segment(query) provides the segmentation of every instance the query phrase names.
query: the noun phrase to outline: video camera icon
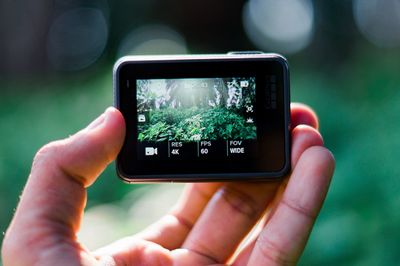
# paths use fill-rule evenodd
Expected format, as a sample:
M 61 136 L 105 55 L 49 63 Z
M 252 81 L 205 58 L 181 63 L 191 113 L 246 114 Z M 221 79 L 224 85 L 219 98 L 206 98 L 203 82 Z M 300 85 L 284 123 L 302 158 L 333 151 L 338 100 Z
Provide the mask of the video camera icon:
M 158 148 L 150 147 L 145 147 L 145 156 L 151 156 L 158 155 Z

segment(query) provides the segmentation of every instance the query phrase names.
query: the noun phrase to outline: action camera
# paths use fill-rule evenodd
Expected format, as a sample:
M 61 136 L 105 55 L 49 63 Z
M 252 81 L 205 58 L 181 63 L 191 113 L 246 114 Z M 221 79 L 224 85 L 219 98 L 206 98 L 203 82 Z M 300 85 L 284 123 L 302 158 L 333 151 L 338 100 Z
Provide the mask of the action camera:
M 265 180 L 281 178 L 290 171 L 290 107 L 288 63 L 282 56 L 275 54 L 253 53 L 232 53 L 224 55 L 150 56 L 134 56 L 121 58 L 114 66 L 114 87 L 115 105 L 123 114 L 126 124 L 126 135 L 124 143 L 116 162 L 118 175 L 126 182 L 152 182 L 171 181 L 178 182 L 252 180 Z

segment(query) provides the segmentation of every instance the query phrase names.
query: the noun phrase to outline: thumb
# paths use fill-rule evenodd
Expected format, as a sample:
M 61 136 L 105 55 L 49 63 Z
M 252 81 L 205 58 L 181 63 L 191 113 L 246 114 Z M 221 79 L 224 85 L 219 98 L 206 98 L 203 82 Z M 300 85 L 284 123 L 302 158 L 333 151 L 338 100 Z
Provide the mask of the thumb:
M 36 155 L 28 181 L 21 197 L 19 205 L 3 242 L 3 256 L 6 246 L 20 254 L 25 252 L 21 251 L 22 246 L 31 251 L 42 244 L 49 246 L 49 239 L 67 239 L 74 240 L 80 224 L 81 218 L 86 201 L 86 187 L 92 184 L 98 176 L 111 161 L 115 159 L 123 143 L 125 131 L 124 120 L 120 112 L 114 108 L 109 108 L 87 127 L 69 138 L 45 145 Z

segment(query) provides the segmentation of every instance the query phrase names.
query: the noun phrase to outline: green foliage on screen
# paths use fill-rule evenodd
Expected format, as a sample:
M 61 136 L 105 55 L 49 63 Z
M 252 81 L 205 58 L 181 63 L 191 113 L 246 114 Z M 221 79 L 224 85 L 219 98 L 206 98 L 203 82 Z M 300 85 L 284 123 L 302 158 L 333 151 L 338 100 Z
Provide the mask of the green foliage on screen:
M 194 141 L 204 139 L 210 140 L 225 139 L 256 139 L 256 128 L 254 124 L 247 124 L 244 118 L 239 114 L 225 108 L 201 109 L 195 107 L 188 109 L 172 109 L 156 110 L 151 112 L 151 119 L 149 124 L 144 126 L 139 127 L 138 141 L 163 141 L 167 140 L 174 141 Z
M 245 114 L 246 107 L 255 105 L 255 91 L 256 83 L 254 77 L 232 77 L 228 78 L 209 78 L 187 79 L 161 79 L 137 80 L 137 108 L 138 114 L 146 116 L 146 121 L 138 124 L 138 141 L 187 141 L 227 139 L 256 139 L 256 127 L 252 122 L 248 123 Z M 244 83 L 248 85 L 240 85 Z

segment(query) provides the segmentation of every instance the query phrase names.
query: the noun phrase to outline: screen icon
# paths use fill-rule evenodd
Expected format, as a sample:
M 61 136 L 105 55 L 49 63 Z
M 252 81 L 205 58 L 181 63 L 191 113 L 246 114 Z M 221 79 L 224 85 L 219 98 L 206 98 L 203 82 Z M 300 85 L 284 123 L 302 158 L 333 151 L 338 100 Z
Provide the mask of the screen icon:
M 147 156 L 151 156 L 158 155 L 158 148 L 150 147 L 145 147 L 145 155 Z
M 229 144 L 228 155 L 232 155 L 245 154 L 246 148 L 245 150 L 245 145 L 243 140 L 232 140 L 228 142 L 230 143 Z
M 249 81 L 247 80 L 244 80 L 240 81 L 240 87 L 245 88 L 247 88 L 249 85 Z
M 138 122 L 143 122 L 141 123 L 146 122 L 146 119 L 144 114 L 139 114 L 138 117 Z
M 224 140 L 202 140 L 197 142 L 197 157 L 207 159 L 212 159 L 224 157 L 226 154 L 226 141 Z
M 184 83 L 184 88 L 187 89 L 192 89 L 194 86 L 195 85 L 193 81 L 191 80 L 185 80 Z
M 186 142 L 180 141 L 168 141 L 168 156 L 169 158 L 178 159 L 182 159 L 195 158 L 197 154 L 197 142 L 193 141 Z
M 246 112 L 249 113 L 253 113 L 254 109 L 253 110 L 253 105 L 248 105 L 250 106 L 246 106 Z

